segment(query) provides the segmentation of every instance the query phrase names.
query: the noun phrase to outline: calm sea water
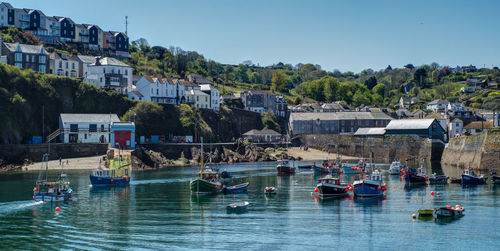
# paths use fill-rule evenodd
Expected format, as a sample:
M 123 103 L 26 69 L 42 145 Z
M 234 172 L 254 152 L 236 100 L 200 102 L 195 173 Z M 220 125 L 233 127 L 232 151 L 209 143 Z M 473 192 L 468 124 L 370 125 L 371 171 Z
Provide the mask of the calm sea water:
M 232 250 L 239 249 L 264 250 L 337 250 L 358 249 L 379 250 L 383 249 L 398 250 L 500 250 L 500 187 L 490 185 L 467 188 L 454 184 L 443 186 L 428 186 L 405 189 L 398 177 L 386 175 L 383 180 L 388 186 L 386 198 L 360 200 L 349 197 L 338 199 L 320 200 L 311 194 L 318 178 L 311 171 L 299 173 L 293 176 L 277 176 L 273 163 L 255 163 L 220 167 L 229 171 L 236 177 L 249 180 L 250 186 L 247 194 L 199 196 L 190 195 L 188 183 L 199 172 L 198 167 L 175 168 L 170 170 L 134 173 L 131 186 L 122 188 L 95 188 L 90 186 L 87 171 L 77 171 L 69 173 L 74 191 L 74 201 L 58 203 L 36 203 L 31 200 L 33 184 L 38 173 L 0 176 L 0 249 L 143 249 L 147 250 L 204 249 Z M 447 205 L 461 204 L 466 210 L 466 216 L 452 222 L 436 222 L 432 220 L 413 220 L 411 216 L 419 208 L 432 208 Z M 249 201 L 251 204 L 246 213 L 236 214 L 226 212 L 226 205 L 240 201 Z M 265 186 L 276 186 L 280 189 L 276 196 L 268 198 L 263 193 Z M 435 197 L 430 196 L 430 191 L 439 191 L 440 195 Z M 54 210 L 56 206 L 62 207 L 58 214 Z

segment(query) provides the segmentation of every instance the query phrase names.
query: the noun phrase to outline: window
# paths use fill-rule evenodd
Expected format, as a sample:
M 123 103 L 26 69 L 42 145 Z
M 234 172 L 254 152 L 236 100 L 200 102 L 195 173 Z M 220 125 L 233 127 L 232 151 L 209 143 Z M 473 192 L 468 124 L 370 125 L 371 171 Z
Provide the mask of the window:
M 104 132 L 104 125 L 102 123 L 101 128 L 101 132 Z
M 103 78 L 101 76 L 100 78 L 100 82 L 102 83 L 103 82 Z
M 97 132 L 97 124 L 90 124 L 89 127 L 89 132 Z
M 59 61 L 59 68 L 62 68 L 62 61 Z
M 103 69 L 103 73 L 106 73 L 106 69 L 104 67 Z
M 39 65 L 39 72 L 46 73 L 46 66 L 44 65 Z
M 24 68 L 23 67 L 22 63 L 15 63 L 15 66 L 20 68 Z
M 46 61 L 46 56 L 42 55 L 40 55 L 39 58 L 39 63 L 45 63 Z
M 70 124 L 70 132 L 78 132 L 78 124 Z
M 159 89 L 156 89 L 156 95 L 159 95 Z
M 87 134 L 85 132 L 84 137 L 84 139 L 87 139 Z
M 126 68 L 125 73 L 125 75 L 128 75 L 128 70 Z
M 196 101 L 199 101 L 199 96 L 196 96 Z
M 35 55 L 32 55 L 31 58 L 32 63 L 36 62 L 35 61 Z
M 120 72 L 120 69 L 118 69 L 118 74 L 122 74 Z
M 26 62 L 29 62 L 29 55 L 26 55 Z
M 22 62 L 22 54 L 20 53 L 15 53 L 15 61 L 18 62 Z
M 69 66 L 69 63 L 67 61 L 65 64 L 65 65 L 66 70 Z
M 153 88 L 151 88 L 151 94 L 155 93 L 154 92 Z
M 75 69 L 75 63 L 72 63 L 72 69 Z

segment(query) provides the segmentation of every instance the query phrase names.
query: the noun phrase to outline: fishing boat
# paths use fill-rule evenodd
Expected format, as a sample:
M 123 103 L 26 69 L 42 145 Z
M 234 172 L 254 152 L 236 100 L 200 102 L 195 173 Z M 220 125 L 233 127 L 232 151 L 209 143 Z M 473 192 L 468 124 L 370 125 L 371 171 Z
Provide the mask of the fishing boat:
M 129 155 L 127 159 L 119 153 L 119 157 L 115 159 L 111 159 L 108 164 L 109 168 L 102 168 L 100 162 L 97 169 L 93 170 L 91 175 L 89 175 L 90 181 L 93 186 L 120 186 L 129 185 L 131 179 L 129 175 L 131 172 L 131 161 Z
M 457 204 L 454 208 L 448 205 L 445 207 L 436 208 L 434 211 L 434 215 L 436 218 L 447 217 L 460 217 L 464 215 L 464 211 L 466 210 L 458 205 Z
M 475 185 L 486 184 L 487 177 L 483 175 L 477 176 L 474 170 L 467 168 L 467 170 L 466 168 L 461 176 L 461 184 L 464 185 Z
M 200 169 L 199 178 L 195 179 L 190 182 L 190 189 L 192 193 L 200 194 L 204 194 L 217 193 L 221 188 L 220 175 L 218 171 L 208 168 L 204 171 L 203 156 L 203 138 L 201 138 L 201 162 Z
M 227 208 L 228 211 L 232 211 L 236 212 L 238 211 L 242 211 L 246 210 L 249 204 L 249 202 L 245 201 L 243 202 L 233 203 L 228 205 Z
M 426 184 L 428 179 L 426 175 L 426 173 L 425 168 L 421 167 L 417 169 L 407 167 L 405 170 L 403 177 L 405 184 L 410 185 L 417 185 Z
M 314 166 L 313 169 L 315 173 L 322 174 L 326 174 L 330 173 L 330 168 L 328 166 L 322 165 L 324 166 Z
M 48 166 L 49 154 L 44 154 L 42 164 L 39 175 L 34 187 L 33 192 L 33 199 L 37 201 L 64 201 L 68 200 L 72 198 L 72 190 L 67 175 L 62 170 L 59 178 L 55 181 L 48 181 Z M 43 176 L 42 170 L 45 164 L 45 178 L 42 178 Z
M 449 177 L 445 175 L 437 175 L 434 173 L 429 176 L 429 183 L 432 184 L 447 184 L 448 182 Z
M 293 160 L 283 159 L 284 160 L 279 160 L 277 164 L 277 170 L 279 174 L 294 174 L 296 170 L 296 169 L 294 166 L 294 162 Z
M 354 194 L 354 196 L 361 197 L 371 197 L 382 196 L 387 188 L 386 184 L 382 185 L 382 174 L 377 170 L 371 173 L 367 179 L 354 181 L 352 185 Z
M 400 161 L 395 161 L 393 162 L 392 162 L 389 169 L 389 173 L 392 175 L 400 175 L 401 173 L 402 168 L 404 167 L 401 163 Z
M 222 185 L 222 192 L 225 194 L 232 194 L 246 192 L 249 185 L 249 182 L 245 182 L 247 183 L 244 183 L 232 186 L 228 186 Z
M 264 193 L 267 195 L 272 195 L 277 193 L 277 188 L 273 187 L 265 187 Z
M 365 173 L 366 168 L 369 167 L 365 161 L 366 160 L 359 160 L 358 164 L 356 166 L 352 166 L 342 165 L 342 170 L 343 174 L 362 174 L 364 171 Z
M 340 179 L 332 177 L 331 175 L 328 175 L 318 180 L 318 183 L 314 191 L 314 192 L 319 193 L 320 198 L 321 197 L 326 197 L 343 196 L 347 195 L 348 191 L 347 186 L 340 183 Z

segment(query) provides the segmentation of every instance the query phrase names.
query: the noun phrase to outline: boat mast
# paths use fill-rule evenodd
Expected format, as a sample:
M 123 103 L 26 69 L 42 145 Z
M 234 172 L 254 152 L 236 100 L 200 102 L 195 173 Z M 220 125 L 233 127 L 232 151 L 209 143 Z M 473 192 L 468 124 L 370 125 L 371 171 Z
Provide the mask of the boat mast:
M 203 179 L 203 156 L 204 158 L 203 153 L 203 137 L 200 137 L 201 141 L 201 160 L 200 175 L 200 179 Z

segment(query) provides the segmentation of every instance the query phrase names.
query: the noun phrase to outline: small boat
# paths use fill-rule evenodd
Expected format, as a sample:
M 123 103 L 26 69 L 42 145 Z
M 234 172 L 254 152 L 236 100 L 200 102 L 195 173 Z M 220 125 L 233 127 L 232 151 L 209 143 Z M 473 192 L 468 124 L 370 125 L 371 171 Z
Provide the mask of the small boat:
M 401 175 L 401 171 L 404 166 L 399 162 L 401 161 L 396 161 L 392 162 L 389 169 L 389 173 L 392 175 Z
M 62 172 L 57 180 L 52 182 L 47 180 L 48 174 L 48 165 L 49 155 L 44 153 L 42 164 L 38 178 L 33 189 L 33 199 L 37 201 L 64 201 L 68 200 L 72 198 L 72 190 L 70 187 L 70 183 L 67 174 Z M 45 165 L 45 178 L 41 178 L 43 177 L 42 169 L 43 171 L 43 165 Z
M 500 176 L 498 176 L 496 171 L 494 170 L 493 169 L 490 173 L 492 177 L 493 184 L 500 184 Z
M 418 215 L 423 217 L 432 216 L 433 216 L 434 212 L 434 209 L 418 209 Z
M 429 177 L 429 183 L 432 184 L 447 184 L 448 182 L 449 177 L 444 175 L 440 175 L 432 174 Z
M 199 178 L 195 179 L 196 180 L 191 180 L 190 185 L 190 189 L 192 193 L 201 194 L 205 194 L 216 193 L 220 190 L 221 186 L 221 181 L 220 183 L 221 178 L 219 172 L 213 169 L 209 168 L 204 169 L 203 161 L 204 157 L 203 152 L 203 138 L 201 138 L 201 162 L 200 169 Z
M 268 195 L 272 195 L 277 193 L 277 188 L 273 187 L 266 187 L 264 191 L 265 194 Z
M 314 166 L 313 169 L 315 173 L 322 174 L 326 174 L 330 173 L 330 168 L 326 166 Z
M 294 166 L 294 161 L 285 159 L 283 160 L 279 160 L 277 166 L 277 170 L 279 174 L 294 174 L 296 170 L 296 169 Z
M 109 168 L 101 168 L 101 162 L 96 170 L 92 170 L 92 175 L 88 175 L 93 186 L 99 185 L 116 186 L 128 185 L 131 181 L 129 174 L 131 171 L 131 163 L 130 158 L 123 159 L 119 153 L 119 157 L 115 161 L 115 159 L 109 161 Z M 114 163 L 118 162 L 118 167 L 114 167 Z
M 318 180 L 318 184 L 315 189 L 314 191 L 318 193 L 320 197 L 326 197 L 343 196 L 347 195 L 348 191 L 347 186 L 340 183 L 340 181 L 338 178 L 334 178 L 330 175 L 325 176 L 325 177 Z
M 450 178 L 450 183 L 459 184 L 461 184 L 462 180 L 461 182 L 461 178 Z
M 434 215 L 436 218 L 447 217 L 460 217 L 464 215 L 464 211 L 466 210 L 458 205 L 457 204 L 454 208 L 448 205 L 445 207 L 436 208 L 434 211 Z
M 386 184 L 382 185 L 382 177 L 381 173 L 377 170 L 376 170 L 370 175 L 369 179 L 361 180 L 354 181 L 352 186 L 354 192 L 354 196 L 359 197 L 371 197 L 382 196 L 387 188 Z
M 300 169 L 311 169 L 315 167 L 317 165 L 313 164 L 311 165 L 301 165 L 297 167 Z
M 233 203 L 228 205 L 227 208 L 228 211 L 242 211 L 246 210 L 249 204 L 250 203 L 245 201 L 243 202 Z
M 244 183 L 232 186 L 226 186 L 222 185 L 222 192 L 225 194 L 232 194 L 246 192 L 249 185 L 249 182 L 245 182 L 247 183 Z
M 404 181 L 406 185 L 417 185 L 426 184 L 428 179 L 428 177 L 424 174 L 426 173 L 425 168 L 421 167 L 417 169 L 411 168 L 407 167 L 409 168 L 406 168 L 404 173 L 403 176 Z
M 468 168 L 464 170 L 464 172 L 461 177 L 461 184 L 464 185 L 475 185 L 486 184 L 487 177 L 483 175 L 477 176 L 474 170 Z

